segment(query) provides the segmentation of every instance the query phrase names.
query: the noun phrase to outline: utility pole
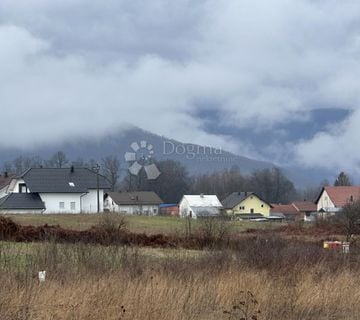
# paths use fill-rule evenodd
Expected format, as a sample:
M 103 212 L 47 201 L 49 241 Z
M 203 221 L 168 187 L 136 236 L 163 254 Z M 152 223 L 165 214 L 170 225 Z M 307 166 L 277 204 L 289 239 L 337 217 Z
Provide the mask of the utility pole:
M 100 203 L 99 186 L 99 176 L 100 168 L 99 164 L 95 164 L 97 165 L 92 169 L 96 172 L 97 178 L 97 213 L 100 213 Z

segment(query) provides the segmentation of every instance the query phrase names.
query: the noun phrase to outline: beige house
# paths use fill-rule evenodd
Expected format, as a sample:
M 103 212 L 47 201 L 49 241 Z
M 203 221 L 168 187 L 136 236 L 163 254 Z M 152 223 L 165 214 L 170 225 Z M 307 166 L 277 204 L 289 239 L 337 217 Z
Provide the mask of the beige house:
M 230 215 L 234 215 L 240 218 L 247 219 L 253 219 L 258 218 L 269 217 L 270 215 L 271 204 L 264 200 L 256 194 L 252 192 L 234 192 L 231 194 L 222 201 L 222 204 L 224 208 L 224 213 Z

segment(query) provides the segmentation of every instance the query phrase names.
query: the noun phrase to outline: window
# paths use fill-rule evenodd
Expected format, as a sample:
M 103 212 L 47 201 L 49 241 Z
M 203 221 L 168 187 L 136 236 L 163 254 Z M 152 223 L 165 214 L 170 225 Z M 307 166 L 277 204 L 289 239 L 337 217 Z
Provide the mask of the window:
M 59 209 L 65 209 L 65 203 L 63 202 L 59 202 Z
M 157 214 L 157 209 L 155 209 L 157 208 L 153 209 L 153 213 L 156 214 Z
M 27 188 L 25 183 L 19 183 L 19 193 L 27 193 Z
M 252 209 L 254 208 L 250 209 L 250 213 L 253 214 L 254 213 L 254 209 Z
M 70 209 L 72 210 L 76 210 L 76 202 L 71 202 L 70 205 Z
M 264 206 L 262 203 L 261 205 L 262 209 Z

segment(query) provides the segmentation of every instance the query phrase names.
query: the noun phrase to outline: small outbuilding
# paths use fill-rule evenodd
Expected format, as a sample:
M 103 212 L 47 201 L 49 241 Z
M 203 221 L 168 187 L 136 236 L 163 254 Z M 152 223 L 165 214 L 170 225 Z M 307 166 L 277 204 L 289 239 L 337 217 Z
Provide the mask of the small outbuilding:
M 106 194 L 105 193 L 104 210 L 107 211 L 119 213 L 130 215 L 150 215 L 148 216 L 158 215 L 160 211 L 160 206 L 163 202 L 161 198 L 154 192 L 150 191 L 140 191 L 138 192 L 110 192 Z
M 223 208 L 221 203 L 216 195 L 207 195 L 202 194 L 198 195 L 184 195 L 179 205 L 179 211 L 180 217 L 190 217 L 195 219 L 199 218 L 208 217 L 213 217 L 220 216 L 222 208 Z

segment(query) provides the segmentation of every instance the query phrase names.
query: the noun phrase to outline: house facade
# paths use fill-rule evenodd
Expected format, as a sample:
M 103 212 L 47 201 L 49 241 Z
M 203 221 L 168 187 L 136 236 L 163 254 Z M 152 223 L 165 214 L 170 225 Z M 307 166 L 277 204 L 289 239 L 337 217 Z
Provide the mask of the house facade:
M 102 212 L 104 208 L 103 204 L 104 196 L 104 191 L 110 189 L 110 184 L 106 178 L 86 168 L 72 168 L 31 168 L 21 175 L 13 178 L 7 190 L 7 195 L 0 205 L 0 212 L 5 213 L 38 213 L 51 214 L 68 213 L 72 214 L 85 213 L 96 213 L 99 205 L 99 211 Z M 38 203 L 40 198 L 44 208 L 40 209 Z M 99 204 L 98 201 L 98 191 L 99 193 Z M 14 200 L 17 204 L 13 204 Z
M 184 195 L 182 199 L 179 204 L 179 213 L 180 217 L 189 217 L 194 219 L 206 217 L 215 217 L 221 215 L 221 211 L 223 207 L 216 195 L 205 195 L 201 194 L 199 195 Z
M 315 220 L 316 216 L 317 207 L 316 207 L 315 203 L 308 201 L 298 201 L 288 204 L 272 204 L 271 215 L 277 216 L 278 215 L 284 215 L 285 220 L 292 221 L 303 221 L 310 222 Z
M 315 203 L 317 208 L 317 212 L 321 212 L 325 215 L 333 215 L 340 211 L 346 204 L 360 199 L 360 186 L 329 186 L 323 188 L 320 193 Z
M 149 215 L 151 216 L 160 214 L 160 206 L 163 202 L 158 195 L 154 192 L 109 192 L 105 194 L 104 209 L 107 211 L 125 214 L 130 215 Z
M 228 215 L 232 215 L 244 219 L 252 219 L 264 217 L 269 217 L 270 215 L 271 204 L 264 200 L 256 194 L 252 192 L 234 192 L 225 198 L 222 202 L 224 213 Z

